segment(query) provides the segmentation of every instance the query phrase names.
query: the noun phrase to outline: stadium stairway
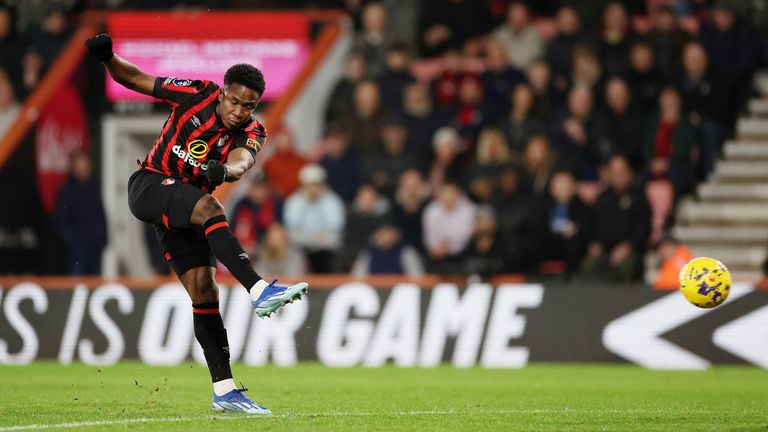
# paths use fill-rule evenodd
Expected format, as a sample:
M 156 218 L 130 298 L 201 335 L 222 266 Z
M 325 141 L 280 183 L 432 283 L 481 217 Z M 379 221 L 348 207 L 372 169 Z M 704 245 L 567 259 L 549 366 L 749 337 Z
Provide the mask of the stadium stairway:
M 723 154 L 714 174 L 709 180 L 699 185 L 696 195 L 683 199 L 677 209 L 676 224 L 672 231 L 675 236 L 691 247 L 694 255 L 715 257 L 727 265 L 737 280 L 758 280 L 762 274 L 762 266 L 768 251 L 768 98 L 750 100 L 748 116 L 738 120 L 736 138 L 724 143 Z

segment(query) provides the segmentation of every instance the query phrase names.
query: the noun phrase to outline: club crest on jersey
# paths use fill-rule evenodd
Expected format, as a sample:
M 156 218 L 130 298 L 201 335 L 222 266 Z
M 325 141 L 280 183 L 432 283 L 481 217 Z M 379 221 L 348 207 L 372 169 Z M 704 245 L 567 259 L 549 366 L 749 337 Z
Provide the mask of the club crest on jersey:
M 163 185 L 170 185 L 174 184 L 176 180 L 173 178 L 166 178 L 160 183 Z
M 217 147 L 219 148 L 225 145 L 226 141 L 229 139 L 229 135 L 224 135 L 224 136 L 219 138 L 217 142 Z
M 193 115 L 190 120 L 192 124 L 196 127 L 200 127 L 201 126 L 201 122 L 197 116 Z
M 207 155 L 209 151 L 208 145 L 205 141 L 201 140 L 192 140 L 187 145 L 187 154 L 192 157 L 196 159 L 204 159 Z

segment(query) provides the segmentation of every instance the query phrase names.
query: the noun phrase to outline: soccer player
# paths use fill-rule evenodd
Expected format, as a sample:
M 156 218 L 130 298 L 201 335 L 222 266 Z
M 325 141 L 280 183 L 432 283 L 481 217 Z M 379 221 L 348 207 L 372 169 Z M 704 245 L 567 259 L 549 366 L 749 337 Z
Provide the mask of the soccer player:
M 219 310 L 218 295 L 214 277 L 216 259 L 223 263 L 240 283 L 248 290 L 257 315 L 268 317 L 283 306 L 301 298 L 308 289 L 308 284 L 303 282 L 288 287 L 266 282 L 254 271 L 249 258 L 230 229 L 222 205 L 211 193 L 220 183 L 237 181 L 254 165 L 256 156 L 266 138 L 265 129 L 252 115 L 265 89 L 264 75 L 256 68 L 247 64 L 235 64 L 225 73 L 223 89 L 211 81 L 150 76 L 113 52 L 111 36 L 101 34 L 86 40 L 86 46 L 97 59 L 102 62 L 113 79 L 127 88 L 162 100 L 171 105 L 171 113 L 151 150 L 128 182 L 129 208 L 136 218 L 153 225 L 167 259 L 191 298 L 195 335 L 203 350 L 213 383 L 213 410 L 252 414 L 271 414 L 270 410 L 252 401 L 235 386 L 230 367 L 228 339 Z

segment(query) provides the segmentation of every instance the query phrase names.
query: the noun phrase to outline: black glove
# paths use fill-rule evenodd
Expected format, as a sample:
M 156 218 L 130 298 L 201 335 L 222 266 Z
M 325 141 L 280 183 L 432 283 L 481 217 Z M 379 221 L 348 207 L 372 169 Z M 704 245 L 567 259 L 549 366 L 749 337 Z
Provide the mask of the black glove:
M 222 184 L 225 180 L 227 174 L 227 170 L 225 165 L 216 160 L 210 160 L 207 164 L 208 169 L 205 174 L 210 183 L 214 186 L 218 186 Z
M 114 55 L 112 48 L 112 40 L 109 34 L 102 33 L 86 40 L 85 45 L 98 60 L 102 62 L 109 61 Z

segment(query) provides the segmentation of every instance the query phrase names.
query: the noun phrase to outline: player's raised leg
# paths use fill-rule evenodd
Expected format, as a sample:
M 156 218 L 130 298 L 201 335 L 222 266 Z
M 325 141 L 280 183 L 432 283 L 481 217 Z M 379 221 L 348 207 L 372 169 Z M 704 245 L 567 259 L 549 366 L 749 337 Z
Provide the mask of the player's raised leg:
M 195 205 L 191 217 L 191 223 L 203 227 L 205 236 L 213 254 L 249 292 L 255 309 L 259 316 L 269 316 L 285 305 L 301 298 L 308 291 L 308 283 L 302 282 L 288 286 L 277 285 L 273 280 L 270 284 L 256 273 L 251 264 L 250 259 L 229 227 L 223 207 L 218 200 L 209 194 L 201 197 Z
M 208 267 L 196 267 L 185 272 L 179 278 L 192 299 L 194 331 L 195 336 L 202 348 L 211 376 L 213 384 L 213 390 L 212 409 L 219 411 L 226 411 L 259 415 L 271 414 L 271 410 L 254 402 L 242 393 L 247 389 L 239 389 L 235 387 L 230 365 L 229 345 L 227 335 L 219 309 L 218 296 L 218 291 L 213 277 L 215 269 Z

